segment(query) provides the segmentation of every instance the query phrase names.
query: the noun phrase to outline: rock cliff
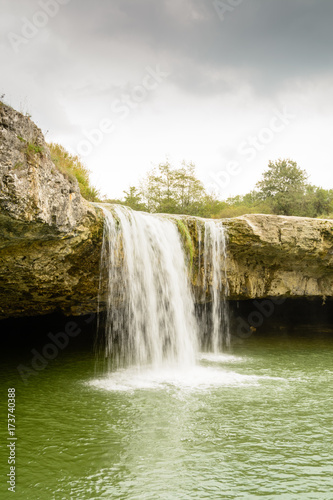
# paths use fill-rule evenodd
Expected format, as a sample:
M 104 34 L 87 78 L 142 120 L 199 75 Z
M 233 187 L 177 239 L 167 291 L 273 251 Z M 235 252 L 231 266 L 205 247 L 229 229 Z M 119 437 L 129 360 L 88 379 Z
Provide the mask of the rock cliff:
M 29 117 L 24 116 L 8 106 L 0 105 L 0 318 L 12 316 L 44 314 L 62 309 L 65 313 L 86 312 L 95 307 L 99 279 L 98 272 L 103 221 L 99 210 L 82 198 L 76 180 L 67 177 L 54 166 L 42 133 Z
M 296 297 L 328 297 L 333 295 L 333 221 L 329 220 L 268 215 L 248 215 L 226 220 L 223 222 L 227 228 L 229 236 L 228 255 L 228 276 L 230 292 L 230 298 L 241 299 L 257 298 L 273 296 Z
M 42 133 L 29 118 L 0 102 L 0 318 L 45 314 L 57 311 L 75 315 L 96 311 L 99 286 L 99 267 L 103 229 L 103 214 L 99 207 L 84 200 L 80 194 L 77 182 L 63 174 L 53 164 Z M 258 298 L 273 296 L 306 297 L 329 297 L 333 295 L 333 221 L 316 219 L 262 215 L 248 215 L 223 221 L 228 233 L 227 275 L 231 300 Z M 201 218 L 178 216 L 187 226 L 195 248 L 197 244 L 196 228 L 203 223 Z

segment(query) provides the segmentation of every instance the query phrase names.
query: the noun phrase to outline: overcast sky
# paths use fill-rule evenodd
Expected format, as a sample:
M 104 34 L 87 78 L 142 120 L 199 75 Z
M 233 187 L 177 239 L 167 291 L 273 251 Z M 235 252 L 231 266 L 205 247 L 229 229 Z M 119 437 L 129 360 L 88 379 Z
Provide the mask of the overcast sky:
M 79 153 L 90 170 L 93 183 L 108 197 L 120 197 L 129 185 L 136 185 L 147 170 L 167 159 L 177 167 L 183 160 L 194 162 L 200 179 L 223 198 L 252 190 L 270 160 L 289 157 L 309 172 L 312 184 L 333 188 L 332 157 L 333 68 L 333 2 L 329 0 L 97 0 L 1 0 L 0 30 L 1 68 L 0 94 L 4 93 L 6 101 L 18 110 L 29 113 L 49 140 L 60 142 L 73 153 Z

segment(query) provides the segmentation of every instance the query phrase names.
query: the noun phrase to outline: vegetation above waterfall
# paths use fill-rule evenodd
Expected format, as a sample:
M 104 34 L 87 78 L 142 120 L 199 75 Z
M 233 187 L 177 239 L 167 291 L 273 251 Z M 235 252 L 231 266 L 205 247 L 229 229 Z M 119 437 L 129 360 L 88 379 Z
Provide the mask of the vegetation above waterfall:
M 130 186 L 128 190 L 124 192 L 125 196 L 123 200 L 107 200 L 111 202 L 124 204 L 136 210 L 141 210 L 154 213 L 166 213 L 192 215 L 204 217 L 223 218 L 238 216 L 251 213 L 256 213 L 310 217 L 333 218 L 333 189 L 324 189 L 308 183 L 307 173 L 298 166 L 296 162 L 288 159 L 280 159 L 274 162 L 270 162 L 260 181 L 256 185 L 256 189 L 243 196 L 237 196 L 223 200 L 219 199 L 217 195 L 206 191 L 201 181 L 196 177 L 195 166 L 191 163 L 183 163 L 180 168 L 172 168 L 168 162 L 161 164 L 150 171 L 138 186 Z
M 264 173 L 261 180 L 256 184 L 256 189 L 244 195 L 239 195 L 223 200 L 214 192 L 208 192 L 201 181 L 197 178 L 194 164 L 183 162 L 180 167 L 174 167 L 167 161 L 150 170 L 137 186 L 130 186 L 124 193 L 123 199 L 104 199 L 91 183 L 89 176 L 89 171 L 78 156 L 70 154 L 63 146 L 55 143 L 48 144 L 53 164 L 68 178 L 77 180 L 81 194 L 86 200 L 94 202 L 103 201 L 122 204 L 130 207 L 135 210 L 153 213 L 161 213 L 191 215 L 208 218 L 226 218 L 255 213 L 298 216 L 318 218 L 333 218 L 333 189 L 324 189 L 308 183 L 307 173 L 298 166 L 296 162 L 288 159 L 281 159 L 269 162 L 268 168 Z M 30 146 L 36 154 L 36 146 L 27 144 L 27 154 Z
M 256 189 L 245 195 L 241 195 L 222 200 L 215 193 L 207 191 L 202 183 L 196 176 L 195 166 L 191 163 L 184 163 L 178 168 L 172 167 L 169 162 L 161 164 L 149 171 L 138 186 L 131 186 L 124 193 L 124 198 L 120 200 L 101 200 L 99 191 L 91 185 L 89 178 L 89 171 L 83 164 L 79 157 L 70 154 L 65 148 L 58 144 L 50 143 L 49 147 L 52 160 L 58 169 L 68 177 L 77 179 L 82 196 L 89 201 L 104 201 L 126 205 L 137 211 L 144 211 L 152 213 L 162 213 L 192 215 L 208 218 L 225 218 L 254 213 L 325 218 L 333 218 L 333 189 L 324 189 L 308 183 L 307 173 L 298 166 L 296 162 L 288 159 L 280 159 L 274 162 L 270 160 L 267 170 L 263 173 L 262 178 L 256 185 Z
M 309 183 L 307 173 L 299 167 L 295 161 L 288 159 L 281 159 L 269 162 L 268 167 L 257 184 L 255 189 L 244 195 L 239 195 L 222 200 L 215 192 L 209 192 L 197 177 L 194 163 L 183 162 L 180 167 L 174 167 L 167 161 L 150 170 L 137 186 L 132 185 L 125 191 L 123 199 L 106 199 L 101 196 L 97 188 L 92 185 L 89 176 L 89 171 L 78 156 L 70 153 L 61 145 L 49 142 L 48 146 L 53 165 L 69 179 L 76 179 L 82 196 L 89 201 L 96 202 L 103 201 L 125 205 L 135 210 L 156 213 L 179 214 L 197 216 L 207 218 L 227 218 L 256 213 L 321 218 L 333 218 L 333 190 L 315 186 Z M 34 140 L 27 140 L 17 134 L 18 140 L 24 143 L 24 150 L 26 157 L 32 161 L 31 155 L 43 154 L 43 147 L 35 144 Z M 21 168 L 22 160 L 16 162 L 15 166 L 16 172 Z M 15 113 L 10 107 L 5 105 L 0 100 L 0 106 Z M 25 118 L 29 121 L 29 115 Z

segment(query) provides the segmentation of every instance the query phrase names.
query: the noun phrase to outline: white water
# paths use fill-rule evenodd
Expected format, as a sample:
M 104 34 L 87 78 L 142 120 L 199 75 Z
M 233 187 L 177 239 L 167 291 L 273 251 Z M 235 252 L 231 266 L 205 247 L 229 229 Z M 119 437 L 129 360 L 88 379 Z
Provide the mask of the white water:
M 162 368 L 158 370 L 147 369 L 139 370 L 134 368 L 122 369 L 115 372 L 106 377 L 91 380 L 86 384 L 96 388 L 108 391 L 134 392 L 136 390 L 146 390 L 155 389 L 171 391 L 177 389 L 181 391 L 197 391 L 226 386 L 233 386 L 238 387 L 246 385 L 257 385 L 264 380 L 270 380 L 283 381 L 283 378 L 260 375 L 253 375 L 241 374 L 235 371 L 228 370 L 220 366 L 203 366 L 197 365 L 184 368 L 179 367 L 174 369 Z
M 209 296 L 211 300 L 209 307 L 205 306 L 204 312 L 202 316 L 202 329 L 207 331 L 207 339 L 205 348 L 214 353 L 222 352 L 224 346 L 230 345 L 229 319 L 228 308 L 226 300 L 228 293 L 228 287 L 226 271 L 227 247 L 227 240 L 225 231 L 221 222 L 205 221 L 204 227 L 203 248 L 204 253 L 203 260 L 203 269 L 202 286 L 204 294 Z M 202 243 L 201 233 L 199 231 L 199 246 L 201 247 Z M 199 255 L 201 255 L 201 248 L 199 249 Z
M 156 368 L 165 365 L 193 365 L 198 351 L 198 337 L 197 324 L 194 313 L 194 307 L 181 240 L 176 226 L 165 218 L 151 215 L 115 205 L 111 212 L 103 208 L 105 219 L 102 255 L 102 275 L 107 277 L 107 294 L 105 334 L 105 356 L 112 359 L 112 364 L 118 366 L 135 365 L 140 366 L 149 364 Z
M 165 217 L 134 211 L 126 207 L 114 205 L 107 209 L 101 206 L 105 217 L 101 263 L 100 297 L 106 297 L 103 354 L 113 368 L 132 366 L 151 366 L 155 368 L 178 365 L 184 367 L 193 365 L 198 357 L 200 340 L 205 351 L 218 354 L 229 344 L 229 325 L 226 298 L 228 291 L 226 272 L 226 237 L 222 223 L 211 221 L 204 221 L 203 231 L 198 226 L 198 256 L 199 282 L 204 294 L 203 300 L 205 304 L 198 318 L 195 317 L 194 304 L 182 242 L 176 225 Z M 106 290 L 102 285 L 107 282 Z

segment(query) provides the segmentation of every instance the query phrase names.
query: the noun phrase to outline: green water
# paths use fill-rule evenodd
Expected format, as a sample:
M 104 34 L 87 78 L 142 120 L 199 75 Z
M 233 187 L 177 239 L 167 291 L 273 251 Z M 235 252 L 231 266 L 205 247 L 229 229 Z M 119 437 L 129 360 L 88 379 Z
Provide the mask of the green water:
M 16 386 L 17 424 L 17 482 L 15 495 L 6 491 L 7 451 L 1 446 L 1 499 L 14 498 L 30 500 L 45 499 L 140 499 L 150 500 L 279 498 L 284 499 L 333 499 L 332 451 L 333 435 L 332 375 L 333 335 L 323 334 L 316 337 L 250 338 L 245 344 L 234 346 L 231 353 L 215 359 L 201 359 L 199 367 L 188 372 L 171 370 L 160 373 L 119 372 L 110 380 L 96 378 L 94 371 L 94 357 L 87 351 L 63 352 L 25 387 L 14 375 L 18 359 L 12 357 L 2 361 L 1 376 L 1 404 L 6 402 L 7 386 Z M 1 412 L 2 445 L 6 438 L 6 413 Z

